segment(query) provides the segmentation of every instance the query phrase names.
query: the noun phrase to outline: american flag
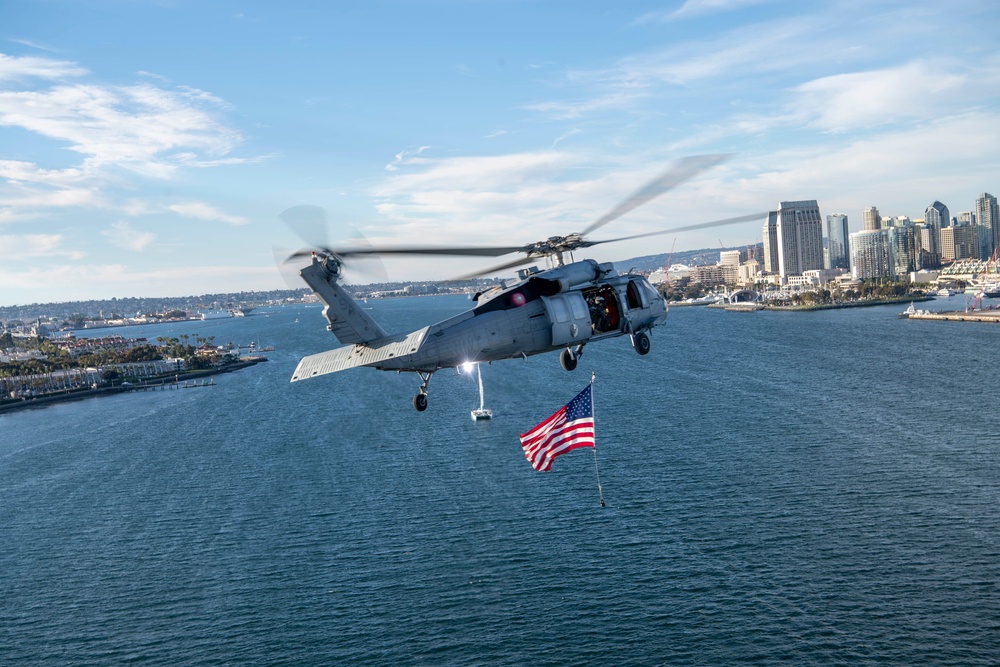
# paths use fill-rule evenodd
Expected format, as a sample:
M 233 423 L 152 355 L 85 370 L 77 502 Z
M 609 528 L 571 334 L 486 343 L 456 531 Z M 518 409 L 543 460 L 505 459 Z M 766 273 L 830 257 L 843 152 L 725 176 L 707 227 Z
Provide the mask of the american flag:
M 555 457 L 579 447 L 595 447 L 595 437 L 591 385 L 589 385 L 566 405 L 528 432 L 520 435 L 520 439 L 526 458 L 537 471 L 549 471 Z

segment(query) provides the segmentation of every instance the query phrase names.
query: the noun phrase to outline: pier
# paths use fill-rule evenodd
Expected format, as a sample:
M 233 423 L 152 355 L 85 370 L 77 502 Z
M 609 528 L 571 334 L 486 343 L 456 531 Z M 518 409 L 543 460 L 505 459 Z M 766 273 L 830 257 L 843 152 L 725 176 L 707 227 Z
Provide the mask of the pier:
M 919 311 L 909 315 L 907 319 L 916 320 L 929 320 L 959 322 L 969 322 L 1000 323 L 1000 311 L 972 311 L 968 312 L 960 311 L 943 311 L 937 312 L 923 311 Z

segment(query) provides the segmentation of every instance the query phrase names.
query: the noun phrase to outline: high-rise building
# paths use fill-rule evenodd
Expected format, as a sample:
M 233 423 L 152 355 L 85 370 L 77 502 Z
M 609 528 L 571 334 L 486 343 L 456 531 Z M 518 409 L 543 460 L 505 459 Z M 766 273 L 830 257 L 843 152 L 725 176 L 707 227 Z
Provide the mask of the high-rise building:
M 998 202 L 996 197 L 984 192 L 976 199 L 975 208 L 975 217 L 977 225 L 981 228 L 980 232 L 982 240 L 980 251 L 980 259 L 988 259 L 996 248 L 1000 247 L 1000 211 L 998 211 Z
M 919 235 L 919 242 L 921 253 L 920 266 L 927 269 L 939 267 L 941 259 L 940 250 L 940 227 L 920 223 L 915 226 Z
M 823 268 L 823 236 L 822 221 L 816 200 L 781 202 L 777 214 L 777 228 L 779 273 L 783 282 L 791 275 L 801 275 L 803 271 Z
M 851 269 L 854 279 L 863 280 L 877 278 L 895 278 L 895 260 L 893 254 L 893 244 L 890 238 L 890 230 L 867 230 L 850 234 Z
M 720 259 L 719 264 L 731 266 L 737 269 L 741 263 L 746 260 L 746 252 L 739 250 L 729 250 L 720 252 Z
M 949 227 L 951 223 L 950 215 L 948 207 L 943 204 L 939 201 L 934 201 L 925 211 L 925 220 L 926 224 L 935 226 L 939 228 Z
M 894 272 L 896 277 L 905 276 L 920 269 L 920 247 L 915 228 L 911 225 L 906 226 L 893 226 L 887 229 L 892 246 L 895 267 Z
M 779 270 L 778 239 L 777 228 L 777 211 L 769 211 L 768 218 L 762 229 L 763 247 L 763 255 L 764 271 L 775 275 Z
M 829 261 L 828 268 L 833 269 L 839 268 L 850 269 L 848 216 L 844 214 L 828 214 L 827 219 L 827 230 Z
M 863 231 L 873 231 L 881 229 L 881 218 L 878 209 L 873 206 L 863 210 Z
M 962 259 L 979 258 L 979 237 L 977 226 L 969 226 L 954 226 L 941 229 L 941 258 L 945 261 L 952 261 Z

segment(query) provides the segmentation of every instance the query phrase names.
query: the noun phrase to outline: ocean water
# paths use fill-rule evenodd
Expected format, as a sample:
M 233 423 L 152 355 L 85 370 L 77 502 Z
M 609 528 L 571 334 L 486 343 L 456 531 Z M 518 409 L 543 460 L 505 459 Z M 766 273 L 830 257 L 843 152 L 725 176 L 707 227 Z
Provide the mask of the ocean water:
M 1000 654 L 1000 423 L 996 363 L 1000 326 L 897 320 L 898 306 L 809 313 L 734 313 L 677 307 L 652 337 L 652 353 L 639 358 L 625 338 L 591 345 L 572 374 L 561 370 L 556 354 L 484 366 L 483 378 L 493 422 L 472 423 L 468 411 L 479 403 L 475 378 L 442 370 L 431 379 L 428 412 L 411 409 L 418 378 L 360 369 L 293 384 L 287 382 L 300 356 L 334 346 L 315 305 L 257 310 L 248 318 L 115 330 L 129 336 L 195 335 L 276 346 L 268 363 L 217 377 L 212 388 L 119 395 L 0 416 L 0 663 L 14 665 L 721 665 L 997 665 Z M 606 507 L 599 506 L 594 455 L 584 448 L 557 459 L 550 474 L 534 472 L 521 453 L 517 436 L 573 397 L 587 382 L 596 372 L 597 456 Z M 373 315 L 390 331 L 415 328 L 467 308 L 462 297 L 432 297 L 370 302 Z

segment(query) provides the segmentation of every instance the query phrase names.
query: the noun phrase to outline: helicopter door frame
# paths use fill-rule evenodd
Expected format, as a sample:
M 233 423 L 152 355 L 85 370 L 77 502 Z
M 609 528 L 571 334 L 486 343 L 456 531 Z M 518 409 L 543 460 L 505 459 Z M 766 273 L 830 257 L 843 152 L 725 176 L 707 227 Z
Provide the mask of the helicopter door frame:
M 558 347 L 582 343 L 591 338 L 592 332 L 590 313 L 581 291 L 571 291 L 549 297 L 545 296 L 540 297 L 551 324 L 552 339 L 551 346 Z

